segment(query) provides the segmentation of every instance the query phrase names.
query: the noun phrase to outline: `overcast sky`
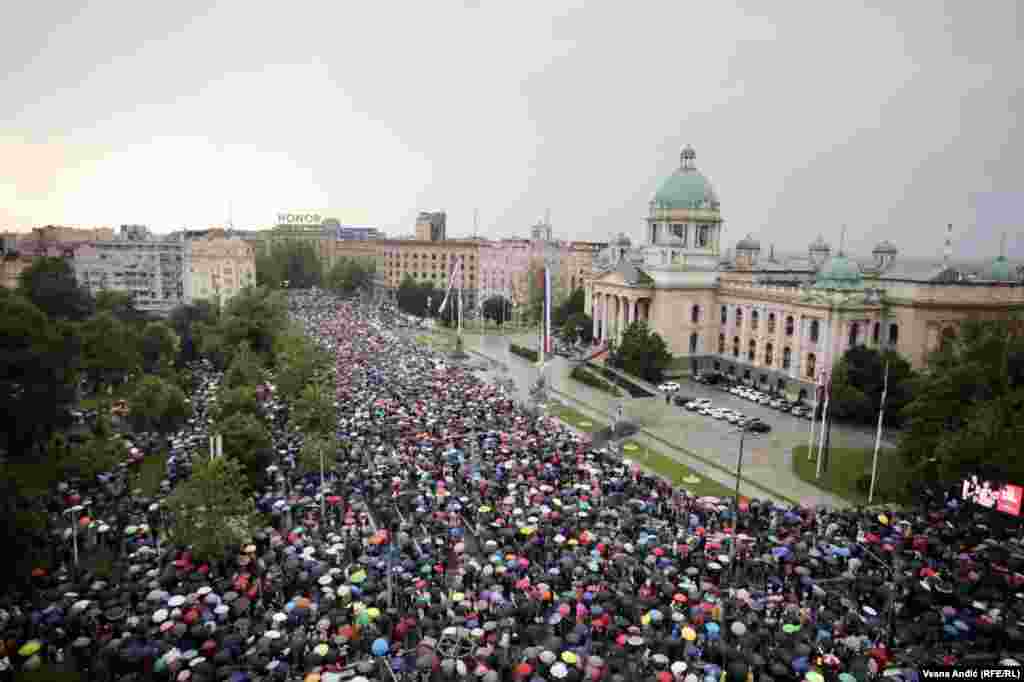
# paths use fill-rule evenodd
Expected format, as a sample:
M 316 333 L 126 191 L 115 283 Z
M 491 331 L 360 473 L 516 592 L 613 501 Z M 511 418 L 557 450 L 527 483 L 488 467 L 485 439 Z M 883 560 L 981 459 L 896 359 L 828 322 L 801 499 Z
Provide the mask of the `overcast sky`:
M 450 235 L 472 234 L 473 208 L 480 210 L 480 232 L 493 237 L 521 235 L 549 208 L 558 237 L 602 241 L 620 230 L 640 239 L 648 202 L 662 178 L 677 168 L 680 147 L 691 143 L 722 201 L 727 247 L 749 233 L 780 250 L 802 250 L 819 232 L 836 245 L 843 222 L 849 225 L 848 250 L 865 253 L 879 240 L 889 238 L 907 255 L 941 255 L 946 223 L 953 222 L 958 251 L 965 256 L 996 255 L 1005 230 L 1010 256 L 1024 257 L 1024 133 L 1020 126 L 1024 54 L 1020 0 L 876 2 L 589 2 L 464 0 L 260 3 L 179 1 L 170 3 L 93 2 L 71 12 L 65 2 L 22 4 L 0 39 L 0 227 L 26 229 L 34 224 L 147 224 L 158 230 L 224 223 L 230 202 L 236 227 L 266 227 L 280 211 L 331 208 L 344 223 L 379 226 L 392 234 L 411 233 L 417 210 L 447 210 Z

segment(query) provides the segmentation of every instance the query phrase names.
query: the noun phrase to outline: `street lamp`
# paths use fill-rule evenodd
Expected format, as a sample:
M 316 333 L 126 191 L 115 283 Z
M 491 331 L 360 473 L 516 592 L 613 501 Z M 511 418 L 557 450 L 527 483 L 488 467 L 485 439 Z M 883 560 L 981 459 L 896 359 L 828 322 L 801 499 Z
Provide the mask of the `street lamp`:
M 737 460 L 736 475 L 734 498 L 734 512 L 733 535 L 730 550 L 730 572 L 735 572 L 735 563 L 739 522 L 740 504 L 740 485 L 741 481 L 745 438 L 746 434 L 751 431 L 749 423 L 744 423 L 739 428 L 741 435 Z
M 76 569 L 78 568 L 79 560 L 79 553 L 77 539 L 77 535 L 79 523 L 79 514 L 83 511 L 91 504 L 91 500 L 86 500 L 83 504 L 75 505 L 65 510 L 63 514 L 70 514 L 72 522 L 73 556 Z

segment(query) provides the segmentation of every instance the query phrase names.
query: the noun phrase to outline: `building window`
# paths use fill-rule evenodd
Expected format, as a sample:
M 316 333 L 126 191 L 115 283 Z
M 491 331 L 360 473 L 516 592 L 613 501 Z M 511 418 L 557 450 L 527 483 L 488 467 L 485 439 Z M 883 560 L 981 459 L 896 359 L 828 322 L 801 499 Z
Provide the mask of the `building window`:
M 751 339 L 748 344 L 748 358 L 749 362 L 754 362 L 756 358 L 756 341 L 753 339 Z
M 751 315 L 751 330 L 757 330 L 759 321 L 759 315 L 758 311 L 754 310 Z
M 768 333 L 775 333 L 775 314 L 772 312 L 768 313 L 767 328 Z
M 740 353 L 740 343 L 739 338 L 737 335 L 733 340 L 733 357 L 739 357 Z
M 724 333 L 719 335 L 718 350 L 718 354 L 725 354 L 725 337 Z
M 816 361 L 816 357 L 814 353 L 809 353 L 807 357 L 806 376 L 813 379 L 815 377 Z
M 791 366 L 791 349 L 788 347 L 784 348 L 782 363 L 782 369 L 789 370 Z
M 721 307 L 721 322 L 723 325 L 727 323 L 727 306 L 723 305 Z
M 880 322 L 875 322 L 873 326 L 872 338 L 873 344 L 877 345 L 879 343 L 880 335 Z
M 891 323 L 889 329 L 889 344 L 893 346 L 897 345 L 899 336 L 899 329 L 897 324 Z
M 693 305 L 691 309 L 691 322 L 695 324 L 699 322 L 699 305 Z
M 713 363 L 713 367 L 715 371 L 720 371 L 721 367 L 721 363 L 718 361 L 714 361 Z
M 709 228 L 705 225 L 701 225 L 698 229 L 698 242 L 697 247 L 703 248 L 707 246 L 708 242 Z
M 818 320 L 812 320 L 810 327 L 810 339 L 812 343 L 817 343 L 819 338 L 819 329 L 820 325 Z
M 773 343 L 767 343 L 765 349 L 765 364 L 769 366 L 773 364 Z
M 735 315 L 735 322 L 738 327 L 742 327 L 743 319 L 743 313 L 741 308 L 737 307 Z
M 793 336 L 794 330 L 794 318 L 791 316 L 787 316 L 785 322 L 785 334 L 789 337 Z
M 854 347 L 857 345 L 859 336 L 859 323 L 852 323 L 850 327 L 848 342 L 849 347 Z
M 692 333 L 690 337 L 690 353 L 693 354 L 697 352 L 698 341 L 698 337 L 697 333 Z

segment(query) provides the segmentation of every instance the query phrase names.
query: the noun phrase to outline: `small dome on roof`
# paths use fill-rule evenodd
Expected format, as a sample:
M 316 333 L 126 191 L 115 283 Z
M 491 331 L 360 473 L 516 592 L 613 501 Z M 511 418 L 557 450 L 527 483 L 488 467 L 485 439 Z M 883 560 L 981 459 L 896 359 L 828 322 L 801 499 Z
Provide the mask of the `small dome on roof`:
M 814 284 L 814 288 L 849 290 L 862 288 L 863 284 L 860 266 L 854 261 L 842 255 L 837 255 L 830 258 L 824 265 L 818 273 Z
M 628 247 L 631 246 L 631 240 L 625 233 L 621 233 L 613 239 L 612 244 L 616 246 L 624 246 Z
M 873 249 L 872 253 L 877 254 L 893 254 L 898 253 L 897 247 L 891 242 L 887 240 L 883 240 Z
M 1008 260 L 1005 256 L 999 256 L 985 269 L 981 272 L 981 279 L 994 282 L 1018 282 L 1017 278 Z
M 760 251 L 760 243 L 752 237 L 749 233 L 745 238 L 741 240 L 737 243 L 735 248 L 739 250 Z
M 810 244 L 809 249 L 812 253 L 815 252 L 830 252 L 831 250 L 829 245 L 824 239 L 822 235 L 819 235 L 815 241 Z

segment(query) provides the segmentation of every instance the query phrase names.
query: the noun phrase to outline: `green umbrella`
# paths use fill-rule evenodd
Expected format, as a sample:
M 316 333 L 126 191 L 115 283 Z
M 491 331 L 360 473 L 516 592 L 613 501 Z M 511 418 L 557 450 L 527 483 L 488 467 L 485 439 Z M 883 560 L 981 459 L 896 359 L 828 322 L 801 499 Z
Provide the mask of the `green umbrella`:
M 367 573 L 363 570 L 359 570 L 352 574 L 350 581 L 355 584 L 359 584 L 363 582 L 367 579 Z
M 783 625 L 782 629 L 784 633 L 789 634 L 793 634 L 797 632 L 801 629 L 799 625 L 790 623 L 788 623 Z
M 370 620 L 369 614 L 365 609 L 356 614 L 355 621 L 358 625 L 364 626 L 369 624 Z

